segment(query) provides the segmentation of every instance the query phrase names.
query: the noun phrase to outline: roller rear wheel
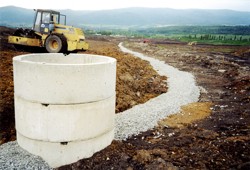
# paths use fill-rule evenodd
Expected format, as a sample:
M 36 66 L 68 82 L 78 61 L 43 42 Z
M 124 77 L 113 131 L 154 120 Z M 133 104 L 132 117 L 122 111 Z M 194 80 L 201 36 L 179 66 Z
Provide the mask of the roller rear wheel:
M 64 37 L 59 35 L 54 35 L 55 34 L 51 35 L 48 35 L 50 36 L 46 39 L 45 44 L 45 45 L 47 52 L 52 53 L 66 52 L 67 46 L 66 41 L 65 43 L 65 39 Z

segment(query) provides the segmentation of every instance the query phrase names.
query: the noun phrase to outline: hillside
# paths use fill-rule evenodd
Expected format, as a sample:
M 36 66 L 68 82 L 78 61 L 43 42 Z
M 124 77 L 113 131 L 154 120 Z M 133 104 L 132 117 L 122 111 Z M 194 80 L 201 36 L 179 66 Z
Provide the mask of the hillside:
M 83 26 L 119 26 L 117 27 L 126 26 L 144 26 L 155 26 L 178 25 L 242 25 L 250 25 L 250 12 L 243 12 L 228 10 L 208 10 L 190 9 L 182 10 L 178 9 L 162 8 L 126 8 L 122 9 L 107 10 L 93 11 L 58 10 L 67 15 L 68 25 Z M 26 9 L 13 6 L 0 7 L 0 25 L 18 26 L 25 25 L 32 26 L 34 11 L 31 9 Z
M 24 25 L 31 25 L 33 21 L 34 17 L 34 11 L 30 9 L 21 8 L 12 6 L 9 6 L 5 7 L 1 7 L 0 10 L 0 25 L 9 25 L 13 26 Z

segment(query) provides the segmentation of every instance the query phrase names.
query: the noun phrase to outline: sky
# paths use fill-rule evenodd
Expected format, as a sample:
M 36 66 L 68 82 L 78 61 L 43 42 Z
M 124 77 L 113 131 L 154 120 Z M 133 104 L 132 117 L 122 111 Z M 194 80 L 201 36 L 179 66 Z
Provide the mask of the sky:
M 228 9 L 240 11 L 250 11 L 250 0 L 81 0 L 70 0 L 68 1 L 64 0 L 57 1 L 59 0 L 0 0 L 0 7 L 5 6 L 12 5 L 25 8 L 34 9 L 40 8 L 41 9 L 61 9 L 84 10 L 101 10 L 112 9 L 132 7 L 140 7 L 161 8 L 187 9 Z

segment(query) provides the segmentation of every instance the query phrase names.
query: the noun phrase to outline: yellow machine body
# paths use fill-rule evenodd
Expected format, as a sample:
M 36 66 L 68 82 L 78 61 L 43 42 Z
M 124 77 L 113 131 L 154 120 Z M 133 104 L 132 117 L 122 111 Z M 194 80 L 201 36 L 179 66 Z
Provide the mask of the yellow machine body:
M 83 51 L 88 50 L 89 46 L 85 39 L 84 33 L 82 29 L 71 26 L 66 26 L 66 16 L 59 13 L 60 12 L 49 10 L 37 10 L 33 28 L 32 30 L 17 30 L 17 33 L 14 33 L 14 35 L 8 37 L 8 43 L 14 44 L 22 46 L 45 47 L 48 52 L 63 52 L 68 51 L 66 52 L 77 51 Z M 63 16 L 65 17 L 64 24 L 59 23 L 63 20 L 59 18 Z M 45 22 L 46 17 L 50 19 Z
M 30 38 L 23 37 L 17 36 L 9 36 L 8 38 L 8 42 L 12 44 L 16 44 L 28 46 L 37 46 L 37 47 L 41 46 L 41 41 L 40 39 Z

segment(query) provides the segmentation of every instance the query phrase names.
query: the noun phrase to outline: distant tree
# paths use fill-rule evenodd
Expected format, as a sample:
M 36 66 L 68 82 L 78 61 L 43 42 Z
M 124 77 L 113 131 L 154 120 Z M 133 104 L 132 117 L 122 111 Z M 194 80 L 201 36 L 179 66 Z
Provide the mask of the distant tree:
M 110 31 L 101 31 L 97 33 L 100 33 L 98 34 L 105 35 L 111 35 L 113 33 Z

